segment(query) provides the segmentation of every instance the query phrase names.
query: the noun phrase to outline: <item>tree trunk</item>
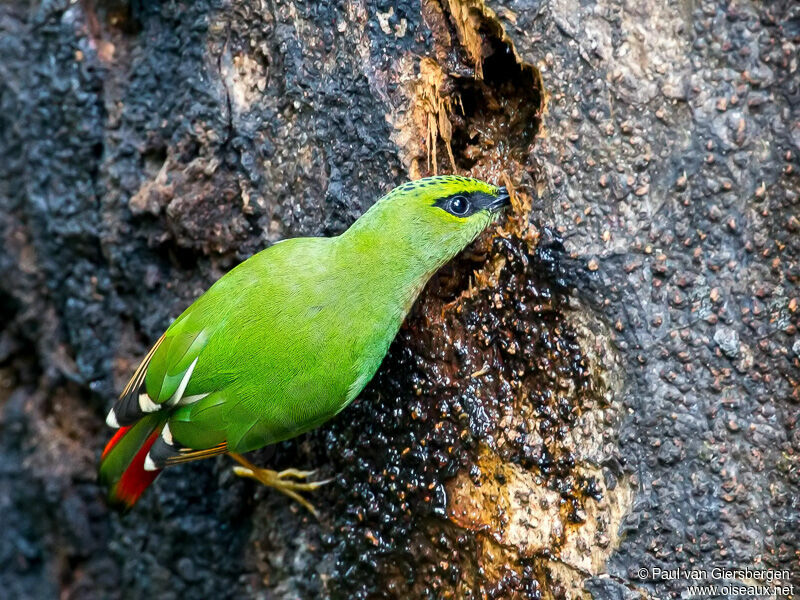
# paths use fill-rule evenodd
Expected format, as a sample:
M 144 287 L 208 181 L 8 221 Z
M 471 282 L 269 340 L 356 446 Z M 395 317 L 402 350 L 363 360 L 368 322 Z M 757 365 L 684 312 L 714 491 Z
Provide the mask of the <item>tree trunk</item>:
M 655 569 L 706 569 L 705 583 L 724 585 L 711 567 L 793 570 L 772 584 L 800 586 L 800 532 L 798 276 L 800 170 L 800 9 L 791 1 L 458 0 L 309 2 L 256 0 L 15 2 L 0 5 L 0 308 L 0 433 L 1 587 L 9 598 L 593 598 L 680 597 L 692 582 L 688 576 L 663 577 Z M 319 522 L 285 497 L 233 476 L 227 457 L 167 470 L 127 516 L 109 511 L 94 477 L 99 454 L 109 435 L 103 416 L 139 360 L 178 313 L 224 272 L 263 247 L 288 236 L 340 234 L 381 194 L 408 178 L 455 171 L 506 184 L 514 191 L 514 213 L 433 278 L 375 378 L 358 400 L 325 427 L 256 455 L 267 466 L 310 468 L 336 480 L 315 494 Z

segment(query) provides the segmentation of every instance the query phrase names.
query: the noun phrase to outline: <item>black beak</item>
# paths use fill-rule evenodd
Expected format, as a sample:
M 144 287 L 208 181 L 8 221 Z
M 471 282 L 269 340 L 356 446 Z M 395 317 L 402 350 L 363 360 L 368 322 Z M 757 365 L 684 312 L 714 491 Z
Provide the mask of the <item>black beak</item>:
M 489 208 L 494 211 L 498 211 L 505 207 L 510 206 L 510 196 L 505 186 L 503 186 L 498 188 L 498 193 L 495 199 L 491 203 Z

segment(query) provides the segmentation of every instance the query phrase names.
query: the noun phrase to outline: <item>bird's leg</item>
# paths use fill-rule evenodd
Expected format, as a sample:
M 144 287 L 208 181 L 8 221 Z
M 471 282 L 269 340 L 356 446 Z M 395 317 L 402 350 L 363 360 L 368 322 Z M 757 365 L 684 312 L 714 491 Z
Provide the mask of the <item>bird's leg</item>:
M 232 469 L 237 476 L 250 478 L 260 482 L 264 485 L 275 489 L 295 500 L 303 506 L 318 518 L 318 514 L 314 506 L 298 492 L 312 491 L 332 481 L 332 479 L 303 483 L 294 480 L 305 479 L 313 475 L 316 471 L 303 471 L 295 469 L 289 469 L 279 472 L 272 470 L 259 468 L 255 466 L 243 456 L 237 453 L 231 452 L 227 453 L 242 466 L 236 466 Z

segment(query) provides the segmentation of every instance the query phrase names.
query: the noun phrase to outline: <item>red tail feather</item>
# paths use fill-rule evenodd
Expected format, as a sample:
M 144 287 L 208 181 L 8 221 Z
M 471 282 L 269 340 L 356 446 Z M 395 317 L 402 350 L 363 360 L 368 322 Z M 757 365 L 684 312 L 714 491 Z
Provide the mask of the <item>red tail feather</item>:
M 140 448 L 135 456 L 114 487 L 111 496 L 125 504 L 128 509 L 133 506 L 145 490 L 154 480 L 161 470 L 149 471 L 144 470 L 145 459 L 153 443 L 158 439 L 160 431 L 156 430 L 151 434 Z M 116 443 L 117 437 L 124 435 L 121 428 L 108 444 L 104 453 Z
M 110 451 L 124 436 L 131 428 L 133 426 L 123 426 L 125 427 L 120 427 L 106 445 L 101 456 L 101 461 L 105 458 Z

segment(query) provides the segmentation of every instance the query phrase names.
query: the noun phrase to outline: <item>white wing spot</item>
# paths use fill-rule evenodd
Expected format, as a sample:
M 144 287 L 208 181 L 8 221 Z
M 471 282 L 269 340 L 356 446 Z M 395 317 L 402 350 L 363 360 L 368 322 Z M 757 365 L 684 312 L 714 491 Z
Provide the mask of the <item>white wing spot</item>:
M 167 406 L 173 406 L 179 403 L 183 396 L 183 395 L 199 358 L 198 356 L 190 365 L 186 371 L 177 389 L 171 398 L 166 402 Z
M 204 398 L 210 394 L 208 393 L 201 394 L 193 395 L 189 396 L 185 396 L 181 398 L 177 405 L 180 406 L 188 405 L 196 402 Z
M 166 424 L 161 432 L 161 436 L 166 444 L 173 447 L 173 438 L 171 432 L 169 428 L 169 424 Z
M 109 412 L 106 419 L 106 424 L 110 427 L 117 429 L 120 427 L 116 417 L 113 407 Z
M 138 400 L 139 406 L 142 412 L 147 413 L 158 411 L 161 407 L 161 405 L 154 402 L 150 399 L 149 395 L 145 392 L 140 394 Z
M 147 471 L 154 471 L 158 470 L 154 462 L 148 452 L 148 454 L 145 459 L 144 464 L 144 470 Z

